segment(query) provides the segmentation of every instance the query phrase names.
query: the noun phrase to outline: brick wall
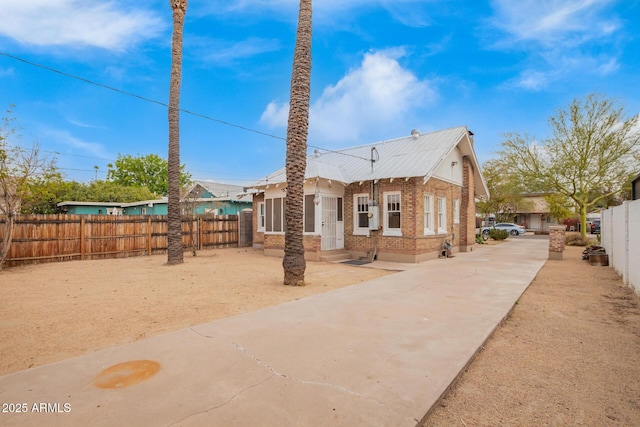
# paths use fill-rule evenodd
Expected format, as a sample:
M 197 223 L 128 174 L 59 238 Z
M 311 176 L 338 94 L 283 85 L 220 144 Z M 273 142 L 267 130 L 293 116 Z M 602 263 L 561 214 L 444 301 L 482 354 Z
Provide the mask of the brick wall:
M 379 206 L 380 212 L 381 230 L 370 232 L 369 236 L 353 235 L 354 223 L 353 219 L 354 207 L 353 194 L 366 193 L 371 199 L 371 182 L 356 183 L 348 185 L 345 191 L 344 205 L 345 209 L 345 249 L 359 255 L 365 255 L 375 249 L 378 259 L 400 260 L 413 262 L 417 262 L 437 256 L 444 244 L 444 239 L 449 239 L 456 248 L 460 243 L 460 224 L 453 224 L 454 198 L 461 202 L 462 192 L 459 186 L 433 178 L 423 185 L 423 177 L 415 177 L 410 179 L 380 180 L 374 197 Z M 446 197 L 447 234 L 424 235 L 424 197 L 426 193 L 434 195 L 434 221 L 437 216 L 437 197 Z M 402 236 L 383 236 L 382 231 L 384 218 L 383 193 L 393 191 L 401 191 L 401 226 Z M 461 222 L 464 217 L 461 206 Z
M 350 184 L 346 187 L 343 200 L 344 214 L 344 248 L 355 256 L 365 256 L 375 250 L 379 259 L 417 262 L 438 256 L 447 238 L 456 250 L 467 251 L 475 242 L 475 216 L 473 169 L 469 158 L 464 158 L 463 177 L 465 188 L 434 178 L 424 183 L 422 177 L 415 177 L 408 179 L 385 179 L 378 181 L 374 197 L 379 206 L 381 227 L 379 231 L 370 231 L 369 235 L 354 235 L 354 194 L 368 194 L 371 199 L 372 189 L 371 181 Z M 401 228 L 402 236 L 383 236 L 384 208 L 383 193 L 397 191 L 401 193 Z M 434 223 L 437 231 L 437 197 L 446 198 L 446 233 L 424 234 L 424 194 L 431 194 L 434 198 Z M 254 246 L 262 246 L 272 254 L 284 250 L 284 234 L 267 234 L 257 231 L 258 217 L 258 203 L 264 201 L 264 194 L 254 196 Z M 304 235 L 305 251 L 309 253 L 311 259 L 321 252 L 321 236 Z M 460 202 L 460 223 L 454 225 L 454 199 Z

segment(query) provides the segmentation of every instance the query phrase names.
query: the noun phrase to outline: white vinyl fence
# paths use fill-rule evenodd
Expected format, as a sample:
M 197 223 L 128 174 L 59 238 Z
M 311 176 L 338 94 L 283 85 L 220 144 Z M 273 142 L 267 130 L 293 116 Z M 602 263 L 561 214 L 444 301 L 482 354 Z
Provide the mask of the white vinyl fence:
M 601 223 L 601 242 L 609 256 L 609 263 L 622 277 L 624 283 L 634 289 L 635 293 L 640 295 L 640 200 L 623 202 L 623 205 L 607 209 L 602 212 Z

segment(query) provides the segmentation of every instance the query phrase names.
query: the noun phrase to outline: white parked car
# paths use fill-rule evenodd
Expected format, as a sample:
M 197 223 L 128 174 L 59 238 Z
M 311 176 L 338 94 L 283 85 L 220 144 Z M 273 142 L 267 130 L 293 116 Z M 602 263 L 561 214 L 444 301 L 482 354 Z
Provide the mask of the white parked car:
M 488 236 L 490 229 L 494 228 L 497 229 L 504 230 L 508 231 L 510 235 L 515 236 L 521 235 L 526 233 L 526 229 L 522 226 L 516 224 L 510 223 L 498 223 L 491 227 L 483 227 L 482 230 L 483 235 Z

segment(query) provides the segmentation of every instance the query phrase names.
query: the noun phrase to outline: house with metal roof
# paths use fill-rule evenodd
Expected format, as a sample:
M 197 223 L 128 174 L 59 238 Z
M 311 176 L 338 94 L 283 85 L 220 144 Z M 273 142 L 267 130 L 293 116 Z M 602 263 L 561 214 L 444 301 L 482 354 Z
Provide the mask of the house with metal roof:
M 245 209 L 252 209 L 252 195 L 245 192 L 243 186 L 202 180 L 196 180 L 187 193 L 186 202 L 196 205 L 196 213 L 211 213 L 223 215 L 237 215 Z
M 201 215 L 205 214 L 222 215 L 237 215 L 244 210 L 252 208 L 252 195 L 245 192 L 242 186 L 206 181 L 195 181 L 188 191 L 186 196 L 181 199 L 181 209 L 183 215 Z M 164 196 L 162 199 L 141 201 L 127 203 L 121 202 L 88 202 L 66 201 L 57 204 L 58 208 L 67 213 L 72 214 L 143 215 L 167 215 L 168 209 L 168 199 Z
M 489 194 L 473 148 L 473 134 L 464 126 L 422 134 L 415 129 L 409 136 L 341 150 L 321 152 L 317 150 L 307 158 L 307 163 L 304 188 L 304 235 L 305 255 L 308 260 L 322 260 L 336 253 L 346 254 L 355 259 L 374 259 L 407 262 L 418 262 L 440 255 L 447 241 L 455 250 L 470 251 L 475 243 L 475 198 Z M 254 246 L 262 247 L 266 255 L 282 255 L 284 251 L 284 203 L 287 188 L 286 171 L 283 167 L 255 183 L 250 191 L 254 194 Z

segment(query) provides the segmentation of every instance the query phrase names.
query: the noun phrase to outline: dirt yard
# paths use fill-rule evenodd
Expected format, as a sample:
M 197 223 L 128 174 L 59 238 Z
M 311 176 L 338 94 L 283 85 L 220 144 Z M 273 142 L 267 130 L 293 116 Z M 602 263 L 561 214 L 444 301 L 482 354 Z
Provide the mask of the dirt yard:
M 610 267 L 590 266 L 580 258 L 583 248 L 567 247 L 562 261 L 547 261 L 508 318 L 496 331 L 450 393 L 435 410 L 424 425 L 429 426 L 640 426 L 640 311 L 638 298 Z
M 449 394 L 426 421 L 425 426 L 640 426 L 640 311 L 638 299 L 611 268 L 590 266 L 580 259 L 582 248 L 568 247 L 562 261 L 548 261 L 515 307 L 511 315 L 498 329 Z M 13 372 L 189 326 L 330 290 L 390 273 L 386 271 L 336 264 L 308 263 L 307 286 L 299 288 L 283 287 L 281 259 L 266 257 L 254 250 L 227 249 L 201 252 L 197 257 L 187 257 L 184 265 L 167 267 L 164 256 L 49 264 L 6 269 L 0 273 L 0 331 L 2 338 L 0 357 L 0 375 Z
M 42 365 L 151 336 L 328 291 L 392 273 L 388 271 L 337 264 L 308 262 L 305 276 L 306 287 L 283 286 L 282 258 L 264 256 L 260 250 L 231 248 L 227 249 L 200 251 L 196 257 L 185 254 L 185 264 L 166 266 L 166 255 L 104 260 L 66 262 L 7 268 L 0 271 L 0 335 L 2 339 L 0 355 L 0 375 Z

